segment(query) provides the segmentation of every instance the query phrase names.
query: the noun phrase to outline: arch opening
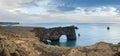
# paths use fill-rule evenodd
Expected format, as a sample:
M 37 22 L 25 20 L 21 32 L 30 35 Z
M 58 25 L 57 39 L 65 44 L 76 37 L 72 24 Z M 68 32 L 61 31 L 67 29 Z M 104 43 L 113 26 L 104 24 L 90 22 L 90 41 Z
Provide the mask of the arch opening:
M 67 36 L 65 35 L 61 35 L 59 39 L 59 42 L 67 42 Z

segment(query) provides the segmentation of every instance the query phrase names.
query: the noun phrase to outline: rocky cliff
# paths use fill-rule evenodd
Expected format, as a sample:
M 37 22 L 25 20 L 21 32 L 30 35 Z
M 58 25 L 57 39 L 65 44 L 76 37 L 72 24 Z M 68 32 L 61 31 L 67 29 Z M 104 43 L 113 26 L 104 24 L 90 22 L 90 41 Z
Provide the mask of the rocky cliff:
M 72 40 L 76 40 L 76 34 L 75 29 L 77 29 L 77 27 L 73 26 L 67 26 L 65 27 L 61 27 L 47 28 L 43 28 L 37 27 L 32 30 L 32 32 L 35 32 L 36 36 L 40 38 L 41 41 L 49 40 L 54 41 L 58 40 L 56 41 L 58 41 L 61 35 L 66 35 L 67 37 L 67 39 Z
M 54 46 L 45 44 L 41 42 L 38 36 L 36 36 L 36 33 L 31 30 L 33 30 L 37 27 L 23 27 L 13 26 L 15 27 L 11 26 L 0 26 L 0 56 L 120 56 L 120 44 L 118 43 L 119 44 L 114 44 L 102 42 L 100 42 L 90 46 L 78 47 L 66 47 Z M 40 34 L 42 32 L 41 30 Z M 43 29 L 42 26 L 41 28 Z M 42 36 L 41 37 L 42 39 Z

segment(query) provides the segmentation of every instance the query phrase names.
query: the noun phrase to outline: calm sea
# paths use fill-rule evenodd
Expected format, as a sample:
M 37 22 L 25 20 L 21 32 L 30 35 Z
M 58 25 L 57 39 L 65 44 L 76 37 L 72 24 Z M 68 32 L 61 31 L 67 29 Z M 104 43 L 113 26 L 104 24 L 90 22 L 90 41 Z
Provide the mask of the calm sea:
M 100 41 L 105 42 L 112 43 L 116 43 L 120 42 L 120 24 L 118 23 L 22 23 L 17 26 L 37 26 L 49 28 L 63 26 L 67 26 L 74 25 L 78 27 L 80 29 L 76 30 L 76 32 L 77 40 L 75 41 L 68 41 L 65 35 L 63 35 L 61 36 L 59 41 L 51 43 L 54 45 L 65 46 L 71 46 L 69 47 L 76 46 L 86 46 L 94 44 L 97 42 L 102 42 Z M 110 29 L 108 31 L 107 28 L 109 25 Z M 78 37 L 78 34 L 80 34 L 80 37 Z

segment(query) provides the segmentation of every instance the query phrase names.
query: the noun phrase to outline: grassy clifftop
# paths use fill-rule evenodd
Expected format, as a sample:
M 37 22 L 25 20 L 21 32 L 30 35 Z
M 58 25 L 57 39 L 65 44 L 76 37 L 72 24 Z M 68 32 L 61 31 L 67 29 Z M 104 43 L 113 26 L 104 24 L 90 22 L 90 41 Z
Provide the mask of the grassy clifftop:
M 5 56 L 60 56 L 64 53 L 70 48 L 66 47 L 62 47 L 47 45 L 45 44 L 40 42 L 36 37 L 36 39 L 32 38 L 15 38 L 9 39 L 5 37 L 1 36 L 0 39 L 0 55 Z
M 32 27 L 0 27 L 0 54 L 3 56 L 60 56 L 64 53 L 67 53 L 65 52 L 71 48 L 67 47 L 63 47 L 55 46 L 47 45 L 41 42 L 39 38 L 35 36 L 36 35 L 32 32 L 30 31 L 34 28 Z

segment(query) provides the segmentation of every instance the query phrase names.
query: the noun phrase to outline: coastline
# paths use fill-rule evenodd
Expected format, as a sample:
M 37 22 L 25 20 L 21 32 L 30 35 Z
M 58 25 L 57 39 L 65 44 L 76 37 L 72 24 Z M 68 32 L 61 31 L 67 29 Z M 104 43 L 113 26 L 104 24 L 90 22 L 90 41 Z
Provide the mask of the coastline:
M 1 44 L 0 44 L 1 48 L 0 49 L 0 54 L 2 55 L 6 55 L 10 56 L 14 55 L 18 56 L 16 55 L 20 56 L 18 55 L 25 56 L 115 56 L 120 55 L 120 44 L 116 44 L 116 45 L 114 44 L 102 42 L 94 44 L 95 45 L 80 47 L 81 46 L 77 47 L 63 47 L 50 45 L 42 43 L 39 38 L 34 34 L 37 34 L 31 31 L 32 30 L 37 27 L 33 27 L 17 26 L 0 26 L 0 43 L 3 43 Z M 42 28 L 44 27 L 39 27 Z

